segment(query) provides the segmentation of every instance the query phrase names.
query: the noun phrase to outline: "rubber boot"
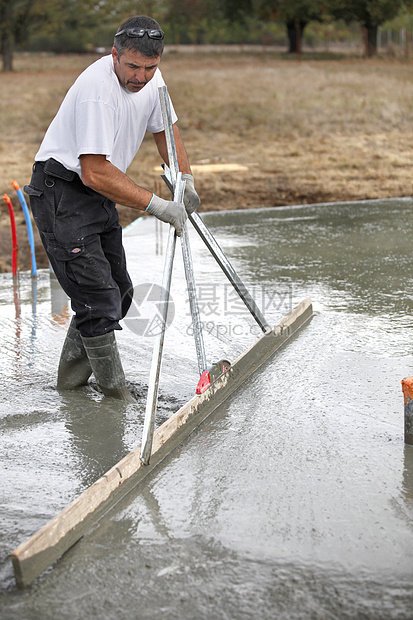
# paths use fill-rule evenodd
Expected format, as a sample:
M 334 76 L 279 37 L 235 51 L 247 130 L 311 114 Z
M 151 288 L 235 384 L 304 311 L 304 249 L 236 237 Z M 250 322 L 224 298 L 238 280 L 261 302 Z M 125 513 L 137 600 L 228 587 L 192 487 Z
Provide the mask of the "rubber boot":
M 73 317 L 68 329 L 65 341 L 62 350 L 58 370 L 57 387 L 61 389 L 71 389 L 88 384 L 88 380 L 92 373 L 92 369 L 85 349 L 82 340 L 81 336 L 75 325 L 75 321 Z
M 97 383 L 104 395 L 130 403 L 136 402 L 130 393 L 126 385 L 125 378 L 117 346 L 114 331 L 99 336 L 91 337 L 81 337 L 88 356 L 91 367 Z

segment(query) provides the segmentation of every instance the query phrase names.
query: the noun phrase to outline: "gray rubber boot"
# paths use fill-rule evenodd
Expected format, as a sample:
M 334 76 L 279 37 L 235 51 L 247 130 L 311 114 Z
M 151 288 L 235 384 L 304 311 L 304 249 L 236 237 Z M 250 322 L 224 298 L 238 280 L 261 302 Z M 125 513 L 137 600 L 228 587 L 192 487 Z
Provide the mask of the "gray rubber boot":
M 85 349 L 82 340 L 81 336 L 75 325 L 75 321 L 73 317 L 69 326 L 65 341 L 62 350 L 58 370 L 57 387 L 61 389 L 71 389 L 82 386 L 87 384 L 88 380 L 92 373 L 92 369 Z
M 87 353 L 92 370 L 98 385 L 105 396 L 109 396 L 130 403 L 136 402 L 130 393 L 126 385 L 124 373 L 121 362 L 115 338 L 115 333 L 112 331 L 103 335 L 88 338 L 82 337 L 82 340 Z

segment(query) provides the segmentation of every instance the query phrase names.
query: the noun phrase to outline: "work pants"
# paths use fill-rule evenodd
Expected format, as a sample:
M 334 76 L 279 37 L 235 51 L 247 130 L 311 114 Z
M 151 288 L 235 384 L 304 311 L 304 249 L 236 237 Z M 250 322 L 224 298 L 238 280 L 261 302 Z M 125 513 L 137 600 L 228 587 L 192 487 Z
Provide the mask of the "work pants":
M 122 232 L 115 203 L 84 185 L 78 175 L 67 170 L 53 159 L 46 162 L 35 162 L 30 184 L 24 188 L 30 199 L 30 206 L 46 252 L 59 283 L 70 298 L 75 317 L 76 325 L 83 337 L 93 337 L 121 328 L 118 321 L 126 315 L 131 304 L 133 295 L 133 284 L 127 271 L 125 254 L 122 242 Z

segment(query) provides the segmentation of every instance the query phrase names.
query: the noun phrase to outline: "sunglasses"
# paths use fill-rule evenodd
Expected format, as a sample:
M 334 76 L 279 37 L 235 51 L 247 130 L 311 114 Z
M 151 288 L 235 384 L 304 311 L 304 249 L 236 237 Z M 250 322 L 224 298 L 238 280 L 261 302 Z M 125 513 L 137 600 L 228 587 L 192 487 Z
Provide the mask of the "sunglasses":
M 125 34 L 130 37 L 140 38 L 147 34 L 149 38 L 159 40 L 164 40 L 164 33 L 162 30 L 158 29 L 133 28 L 127 28 L 129 29 L 124 29 L 116 33 L 115 36 L 119 36 Z

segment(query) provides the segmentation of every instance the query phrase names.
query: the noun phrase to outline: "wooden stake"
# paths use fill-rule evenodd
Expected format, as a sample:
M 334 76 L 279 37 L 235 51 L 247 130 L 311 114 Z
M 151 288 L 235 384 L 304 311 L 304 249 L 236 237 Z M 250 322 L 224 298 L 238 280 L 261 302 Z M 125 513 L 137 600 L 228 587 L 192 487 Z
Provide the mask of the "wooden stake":
M 405 443 L 408 444 L 413 445 L 413 377 L 409 377 L 402 380 L 402 387 L 404 398 L 404 431 Z

